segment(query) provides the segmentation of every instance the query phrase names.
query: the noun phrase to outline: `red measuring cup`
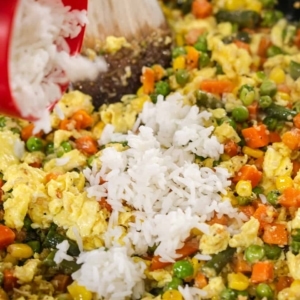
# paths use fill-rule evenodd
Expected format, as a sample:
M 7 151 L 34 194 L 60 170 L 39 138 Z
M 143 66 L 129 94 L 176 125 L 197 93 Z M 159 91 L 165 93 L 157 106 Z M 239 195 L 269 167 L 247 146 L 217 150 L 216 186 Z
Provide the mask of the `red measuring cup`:
M 10 0 L 1 2 L 0 19 L 0 113 L 16 117 L 23 117 L 17 106 L 12 93 L 10 83 L 10 61 L 9 63 L 10 55 L 10 48 L 14 23 L 14 19 L 21 0 Z M 79 35 L 72 39 L 67 39 L 67 42 L 70 48 L 72 56 L 79 53 L 83 42 L 85 28 L 83 27 Z M 87 10 L 88 0 L 62 0 L 65 6 L 69 6 L 73 9 L 82 10 Z M 61 86 L 62 92 L 66 90 L 67 86 Z M 28 118 L 31 120 L 34 118 Z

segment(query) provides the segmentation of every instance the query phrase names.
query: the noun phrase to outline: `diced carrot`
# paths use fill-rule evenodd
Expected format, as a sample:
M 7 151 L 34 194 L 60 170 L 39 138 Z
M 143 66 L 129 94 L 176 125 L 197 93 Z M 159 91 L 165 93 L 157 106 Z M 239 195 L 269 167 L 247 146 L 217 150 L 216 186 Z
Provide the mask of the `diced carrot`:
M 285 132 L 282 136 L 282 142 L 288 147 L 292 150 L 296 150 L 300 149 L 300 129 L 297 128 L 293 128 L 292 130 Z
M 106 198 L 104 198 L 102 197 L 99 201 L 100 207 L 106 209 L 108 212 L 112 212 L 112 208 L 110 204 L 107 202 Z
M 242 253 L 239 253 L 235 255 L 232 260 L 231 265 L 232 268 L 235 273 L 250 273 L 252 269 L 251 266 L 251 264 L 247 262 L 244 258 Z
M 273 219 L 270 219 L 267 212 L 268 212 L 268 207 L 266 205 L 262 204 L 259 204 L 253 215 L 253 217 L 257 219 L 258 220 L 260 224 L 260 228 L 262 228 L 266 225 L 273 221 Z
M 299 129 L 300 129 L 300 113 L 298 113 L 293 119 L 294 126 Z
M 2 249 L 6 247 L 14 242 L 16 236 L 14 232 L 8 227 L 4 225 L 0 225 L 0 249 Z
M 299 28 L 296 32 L 296 34 L 294 39 L 294 43 L 299 49 L 300 47 L 300 30 Z
M 274 274 L 274 267 L 272 262 L 268 261 L 255 262 L 252 269 L 251 280 L 254 283 L 270 282 L 273 280 Z
M 293 278 L 288 276 L 279 276 L 277 282 L 275 284 L 276 291 L 279 292 L 284 289 L 290 287 L 291 283 L 293 282 Z
M 191 46 L 187 46 L 187 55 L 186 62 L 189 69 L 193 69 L 198 67 L 199 53 L 195 48 Z
M 13 270 L 8 269 L 4 269 L 3 274 L 3 287 L 6 292 L 12 291 L 18 285 L 17 282 L 18 279 L 14 276 Z
M 204 274 L 200 272 L 196 275 L 196 276 L 194 280 L 194 286 L 201 289 L 205 287 L 206 285 L 207 287 L 208 281 Z
M 200 84 L 200 89 L 206 92 L 217 94 L 219 94 L 228 93 L 232 91 L 234 87 L 234 85 L 231 81 L 227 80 L 208 79 L 203 81 Z
M 248 106 L 247 107 L 249 114 L 249 116 L 250 120 L 257 119 L 257 117 L 259 109 L 258 102 L 254 101 L 253 103 Z
M 260 157 L 256 159 L 255 158 L 254 165 L 259 171 L 262 171 L 263 169 L 264 156 L 263 156 L 261 157 Z
M 165 70 L 161 65 L 157 64 L 156 64 L 152 66 L 152 68 L 154 72 L 155 81 L 159 81 L 166 75 L 166 71 Z
M 300 189 L 298 189 L 293 187 L 289 187 L 285 189 L 284 190 L 281 196 L 279 196 L 278 201 L 278 203 L 282 206 L 289 208 L 290 207 L 300 207 Z
M 234 178 L 233 177 L 233 182 L 237 182 L 240 180 L 248 180 L 251 182 L 252 188 L 256 187 L 262 178 L 262 172 L 261 172 L 253 165 L 245 165 L 243 166 L 242 166 Z
M 72 283 L 72 279 L 70 275 L 60 274 L 58 274 L 54 276 L 54 277 L 51 281 L 51 282 L 55 288 L 56 291 L 62 292 L 66 292 L 67 290 L 67 286 L 71 284 Z
M 200 19 L 205 18 L 211 15 L 213 11 L 213 8 L 211 3 L 206 0 L 194 0 L 192 4 L 192 13 L 196 18 Z
M 82 152 L 87 155 L 92 155 L 98 152 L 98 145 L 96 141 L 92 137 L 88 136 L 84 136 L 75 140 L 75 142 L 76 148 Z
M 151 94 L 154 90 L 155 77 L 155 73 L 154 73 L 153 69 L 152 69 L 148 67 L 143 67 L 142 72 L 141 81 L 143 85 L 143 92 L 146 94 Z
M 186 44 L 190 45 L 194 45 L 197 41 L 200 35 L 202 35 L 205 31 L 206 33 L 206 29 L 202 28 L 192 28 L 192 29 L 188 31 L 188 32 L 185 36 L 185 38 Z
M 45 177 L 45 179 L 46 183 L 47 183 L 52 180 L 56 180 L 60 174 L 56 173 L 48 173 Z
M 176 249 L 176 253 L 180 255 L 176 260 L 179 260 L 193 254 L 197 252 L 199 248 L 199 244 L 198 240 L 194 239 L 192 239 L 187 241 L 186 241 L 183 247 L 177 250 Z M 170 262 L 161 262 L 160 260 L 160 256 L 153 256 L 150 269 L 152 271 L 159 269 L 161 269 L 167 266 L 173 264 Z
M 238 144 L 231 139 L 227 141 L 224 145 L 224 153 L 230 156 L 231 157 L 236 156 L 238 154 L 239 148 Z
M 2 180 L 0 177 L 0 201 L 2 201 L 2 197 L 4 193 L 2 189 L 2 187 L 4 184 L 3 178 Z
M 243 30 L 241 31 L 246 32 L 250 34 L 254 34 L 255 32 L 256 31 L 250 28 L 243 28 Z
M 269 224 L 264 227 L 264 231 L 263 236 L 262 238 L 264 242 L 270 244 L 283 245 L 287 245 L 288 243 L 288 234 L 287 229 L 285 224 L 273 223 L 275 224 Z
M 271 39 L 270 41 L 269 37 L 262 37 L 259 44 L 257 54 L 262 57 L 266 57 L 267 51 L 267 50 L 271 45 Z
M 278 84 L 277 87 L 277 91 L 285 93 L 290 94 L 291 90 L 290 89 L 286 84 L 282 83 L 283 84 Z
M 243 129 L 242 134 L 245 139 L 246 144 L 251 148 L 258 148 L 266 146 L 269 144 L 269 133 L 265 125 L 261 125 L 255 126 Z
M 75 122 L 69 119 L 66 119 L 62 120 L 59 124 L 59 129 L 64 130 L 70 130 L 74 128 L 75 128 Z
M 295 177 L 300 169 L 300 161 L 296 160 L 293 160 L 292 162 L 293 164 L 292 177 Z
M 255 210 L 255 208 L 251 205 L 248 205 L 244 206 L 239 206 L 239 210 L 242 212 L 250 219 L 250 217 L 254 214 Z
M 216 215 L 214 215 L 213 218 L 208 221 L 207 224 L 211 225 L 216 224 L 224 225 L 228 225 L 228 223 L 229 219 L 227 215 L 223 215 L 220 217 L 219 217 Z
M 234 43 L 238 48 L 243 49 L 244 49 L 250 53 L 250 47 L 248 43 L 243 42 L 239 40 L 235 40 Z
M 274 143 L 281 142 L 281 137 L 279 133 L 278 132 L 270 131 L 269 134 L 269 142 L 270 144 Z
M 93 122 L 93 118 L 84 110 L 83 109 L 76 111 L 70 118 L 76 122 L 75 128 L 78 130 L 83 129 L 85 129 L 92 126 Z
M 23 141 L 27 141 L 32 135 L 33 137 L 34 124 L 28 124 L 28 125 L 23 128 L 22 127 L 21 134 L 21 138 Z M 34 134 L 34 136 L 41 137 L 42 135 L 42 131 L 41 131 L 38 133 Z

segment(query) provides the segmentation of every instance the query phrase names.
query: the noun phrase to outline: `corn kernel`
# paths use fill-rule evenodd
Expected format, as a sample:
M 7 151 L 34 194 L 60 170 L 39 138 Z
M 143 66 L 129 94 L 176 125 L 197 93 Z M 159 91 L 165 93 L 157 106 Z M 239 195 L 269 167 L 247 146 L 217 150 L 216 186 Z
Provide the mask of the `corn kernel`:
M 225 8 L 228 10 L 237 10 L 242 9 L 244 8 L 244 4 L 243 1 L 237 0 L 226 0 L 225 4 Z
M 235 290 L 242 291 L 247 289 L 249 285 L 249 278 L 243 274 L 241 273 L 230 273 L 227 278 L 228 280 L 228 287 Z
M 252 193 L 252 186 L 250 181 L 248 180 L 239 180 L 236 186 L 236 191 L 239 196 L 246 197 L 250 197 Z
M 294 291 L 298 291 L 299 294 L 300 290 L 300 280 L 294 280 L 291 285 L 290 288 Z
M 10 263 L 13 265 L 17 265 L 18 263 L 18 259 L 12 256 L 8 253 L 7 253 L 3 260 L 3 262 Z
M 105 123 L 101 121 L 99 121 L 93 128 L 92 132 L 94 136 L 98 139 L 100 138 L 104 129 L 105 125 Z
M 247 155 L 255 158 L 259 158 L 264 156 L 264 152 L 262 150 L 256 149 L 251 148 L 247 146 L 245 146 L 242 148 L 242 152 Z
M 277 67 L 276 67 L 272 69 L 269 75 L 269 79 L 274 81 L 276 84 L 280 84 L 284 82 L 285 82 L 285 73 L 281 68 Z
M 76 281 L 75 280 L 72 284 L 67 287 L 68 291 L 74 300 L 92 300 L 92 293 L 89 291 L 83 286 L 78 285 Z
M 177 46 L 183 46 L 184 44 L 184 39 L 182 35 L 181 34 L 177 34 L 175 38 Z
M 162 299 L 165 300 L 183 300 L 183 298 L 180 292 L 176 290 L 168 290 L 163 294 Z
M 262 3 L 260 1 L 250 0 L 251 1 L 246 1 L 248 2 L 247 5 L 247 9 L 250 10 L 257 11 L 255 12 L 260 13 L 262 10 Z
M 290 95 L 286 93 L 282 92 L 278 92 L 277 95 L 283 100 L 290 101 Z
M 173 60 L 173 69 L 176 70 L 180 69 L 184 69 L 186 65 L 185 62 L 185 57 L 182 55 L 181 55 L 177 57 Z
M 16 243 L 17 244 L 12 244 L 7 247 L 7 251 L 11 256 L 16 258 L 19 259 L 24 259 L 29 258 L 33 255 L 33 251 L 31 247 L 26 244 Z
M 277 190 L 280 190 L 278 191 L 283 192 L 286 188 L 294 186 L 293 185 L 293 179 L 289 176 L 278 176 L 276 179 L 275 183 Z
M 142 86 L 138 89 L 137 94 L 138 97 L 146 94 L 144 92 L 143 90 L 143 86 Z

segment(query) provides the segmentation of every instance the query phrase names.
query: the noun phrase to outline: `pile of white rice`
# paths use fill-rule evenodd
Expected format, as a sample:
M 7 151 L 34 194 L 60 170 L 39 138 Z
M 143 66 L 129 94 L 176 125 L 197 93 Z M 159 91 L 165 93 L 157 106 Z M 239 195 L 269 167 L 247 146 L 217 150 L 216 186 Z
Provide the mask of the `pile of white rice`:
M 49 130 L 49 117 L 46 109 L 61 98 L 62 93 L 61 86 L 66 85 L 71 81 L 87 79 L 94 79 L 97 75 L 99 71 L 104 71 L 106 68 L 105 62 L 99 58 L 95 61 L 91 61 L 81 56 L 70 56 L 70 50 L 65 38 L 76 38 L 81 31 L 83 26 L 87 23 L 87 11 L 71 10 L 71 7 L 64 6 L 61 0 L 20 0 L 18 9 L 15 17 L 14 28 L 12 36 L 10 55 L 10 79 L 12 92 L 17 106 L 23 117 L 27 119 L 28 115 L 45 121 L 38 124 L 41 129 Z
M 226 188 L 230 185 L 229 174 L 226 169 L 217 167 L 213 170 L 194 163 L 195 155 L 217 159 L 223 152 L 223 147 L 212 133 L 214 128 L 205 126 L 210 117 L 210 112 L 200 112 L 197 106 L 184 106 L 180 94 L 174 94 L 165 100 L 160 96 L 156 105 L 147 102 L 136 124 L 137 131 L 124 135 L 114 134 L 111 126 L 106 127 L 99 143 L 114 141 L 127 141 L 129 149 L 121 152 L 112 147 L 105 148 L 100 158 L 101 162 L 101 170 L 97 169 L 95 162 L 92 169 L 85 169 L 84 173 L 89 183 L 87 190 L 90 197 L 95 196 L 97 200 L 104 196 L 113 209 L 104 238 L 108 252 L 101 249 L 82 253 L 78 261 L 84 266 L 72 276 L 77 282 L 106 299 L 125 299 L 117 295 L 133 295 L 133 287 L 143 277 L 133 266 L 132 255 L 146 253 L 148 248 L 158 244 L 154 254 L 161 256 L 161 260 L 173 262 L 177 258 L 176 249 L 181 248 L 192 229 L 196 228 L 204 233 L 208 233 L 209 227 L 205 222 L 216 213 L 220 216 L 224 214 L 236 219 L 238 223 L 246 217 L 237 211 L 228 200 L 224 200 L 222 196 L 226 194 Z M 133 207 L 134 222 L 129 223 L 126 231 L 118 222 L 119 213 L 126 211 L 126 206 Z M 203 295 L 204 291 L 187 287 L 181 289 L 188 299 L 198 299 L 199 295 Z M 120 271 L 124 266 L 131 275 L 123 278 L 122 284 L 118 283 Z M 102 282 L 110 282 L 106 289 L 102 286 Z M 119 257 L 114 256 L 115 251 L 120 251 Z M 98 282 L 92 278 L 101 278 Z M 103 183 L 99 184 L 101 178 Z

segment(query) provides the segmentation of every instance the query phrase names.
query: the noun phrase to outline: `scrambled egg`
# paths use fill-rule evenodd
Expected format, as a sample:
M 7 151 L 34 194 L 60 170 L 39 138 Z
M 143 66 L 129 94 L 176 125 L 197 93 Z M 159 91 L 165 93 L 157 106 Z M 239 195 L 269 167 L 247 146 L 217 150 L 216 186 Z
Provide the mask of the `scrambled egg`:
M 241 167 L 247 163 L 248 157 L 249 156 L 246 155 L 242 156 L 235 156 L 228 160 L 220 163 L 220 166 L 227 169 L 230 175 L 232 176 L 237 172 L 239 171 Z
M 294 279 L 295 280 L 300 280 L 300 270 L 299 266 L 300 262 L 300 254 L 296 255 L 289 251 L 286 255 L 287 261 L 288 266 L 290 274 Z
M 88 198 L 84 188 L 85 180 L 83 175 L 76 172 L 68 172 L 68 173 L 61 175 L 55 180 L 51 180 L 47 185 L 47 191 L 51 199 L 49 203 L 49 210 L 52 215 L 54 223 L 61 227 L 67 229 L 67 236 L 72 239 L 76 239 L 72 228 L 76 227 L 83 240 L 84 248 L 91 249 L 103 246 L 103 242 L 100 236 L 106 231 L 107 225 L 106 218 L 108 217 L 104 211 L 100 209 L 99 203 L 92 198 Z
M 274 177 L 281 176 L 289 176 L 291 175 L 293 166 L 290 158 L 291 154 L 291 150 L 285 145 L 282 143 L 273 143 L 273 145 L 268 147 L 264 157 L 263 169 L 264 171 L 264 176 L 269 179 L 274 179 Z
M 226 140 L 231 139 L 235 142 L 237 143 L 241 140 L 239 136 L 232 126 L 225 122 L 219 126 L 214 130 L 214 134 L 217 138 L 220 143 L 224 143 Z
M 162 269 L 158 269 L 160 270 L 157 270 L 150 272 L 147 274 L 147 278 L 157 281 L 157 287 L 164 287 L 168 282 L 172 281 L 172 276 L 170 272 L 166 270 Z
M 22 283 L 27 283 L 32 282 L 33 278 L 38 274 L 39 270 L 39 266 L 41 265 L 41 261 L 38 259 L 30 259 L 26 261 L 26 263 L 22 266 L 16 266 L 14 272 L 14 276 Z
M 263 244 L 262 240 L 258 237 L 258 233 L 259 227 L 260 225 L 258 220 L 252 217 L 251 217 L 249 221 L 243 224 L 241 228 L 241 232 L 233 236 L 229 241 L 229 246 L 232 247 L 236 248 L 237 247 L 241 247 L 245 248 L 253 244 L 261 245 Z
M 204 234 L 201 238 L 200 242 L 199 247 L 203 254 L 215 254 L 220 252 L 226 249 L 228 245 L 228 243 L 230 239 L 230 235 L 229 233 L 223 225 L 217 224 L 212 224 L 214 225 L 210 226 L 210 230 L 209 234 Z
M 208 285 L 203 288 L 203 290 L 207 292 L 207 299 L 214 299 L 214 297 L 218 297 L 217 300 L 219 297 L 220 293 L 226 288 L 223 282 L 223 281 L 222 277 L 213 277 L 215 278 L 210 278 L 209 281 Z
M 104 48 L 105 51 L 110 53 L 114 53 L 118 51 L 123 47 L 128 47 L 131 45 L 127 42 L 126 38 L 122 37 L 108 36 L 106 39 L 105 43 Z

